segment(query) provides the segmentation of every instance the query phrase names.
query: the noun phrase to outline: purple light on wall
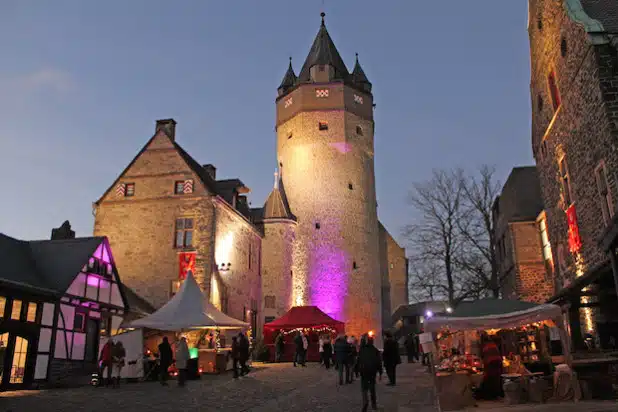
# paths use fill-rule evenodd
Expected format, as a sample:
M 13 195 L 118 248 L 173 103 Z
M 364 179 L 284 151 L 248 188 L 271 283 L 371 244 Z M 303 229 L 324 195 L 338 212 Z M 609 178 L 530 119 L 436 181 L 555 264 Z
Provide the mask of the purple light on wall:
M 91 275 L 89 275 L 87 279 L 87 284 L 88 286 L 97 287 L 99 286 L 99 278 L 95 276 Z
M 105 245 L 105 241 L 98 246 L 93 255 L 101 260 L 106 263 L 111 263 L 110 253 Z

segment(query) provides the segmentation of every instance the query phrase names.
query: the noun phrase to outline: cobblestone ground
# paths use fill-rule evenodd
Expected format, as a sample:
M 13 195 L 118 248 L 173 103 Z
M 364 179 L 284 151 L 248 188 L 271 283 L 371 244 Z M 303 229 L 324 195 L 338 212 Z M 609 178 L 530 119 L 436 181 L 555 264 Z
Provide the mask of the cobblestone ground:
M 305 368 L 295 368 L 290 364 L 257 364 L 250 375 L 234 381 L 230 374 L 203 377 L 200 381 L 189 381 L 186 388 L 179 388 L 171 381 L 169 387 L 161 387 L 157 382 L 127 383 L 116 389 L 87 387 L 60 390 L 4 392 L 0 394 L 0 412 L 52 412 L 108 412 L 127 411 L 134 412 L 193 411 L 282 412 L 291 411 L 298 412 L 328 410 L 342 412 L 361 410 L 361 397 L 359 380 L 350 385 L 338 386 L 336 371 L 327 371 L 315 364 L 310 364 Z M 386 387 L 386 376 L 377 386 L 379 410 L 396 412 L 400 411 L 433 412 L 433 394 L 429 375 L 417 364 L 403 364 L 398 369 L 397 387 Z

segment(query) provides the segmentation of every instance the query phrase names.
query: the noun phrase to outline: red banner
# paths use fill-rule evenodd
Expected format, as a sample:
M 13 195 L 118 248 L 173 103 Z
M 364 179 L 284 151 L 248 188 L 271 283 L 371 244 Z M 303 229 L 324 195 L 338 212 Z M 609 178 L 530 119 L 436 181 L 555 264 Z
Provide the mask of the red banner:
M 581 240 L 578 227 L 576 212 L 574 203 L 566 211 L 568 226 L 568 239 L 569 249 L 571 253 L 575 253 L 579 251 L 581 247 Z
M 195 252 L 190 252 L 186 253 L 179 253 L 179 280 L 184 280 L 190 270 L 193 275 L 195 270 L 196 254 Z

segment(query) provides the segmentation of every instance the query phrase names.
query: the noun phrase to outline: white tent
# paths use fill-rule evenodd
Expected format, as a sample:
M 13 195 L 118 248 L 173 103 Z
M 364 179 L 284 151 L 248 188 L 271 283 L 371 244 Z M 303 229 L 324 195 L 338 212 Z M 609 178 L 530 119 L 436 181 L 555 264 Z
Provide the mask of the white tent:
M 147 328 L 166 331 L 177 331 L 195 329 L 217 328 L 222 329 L 238 329 L 249 328 L 249 324 L 226 315 L 211 304 L 201 291 L 192 274 L 189 272 L 176 295 L 160 309 L 148 316 L 131 322 L 130 327 L 137 328 Z

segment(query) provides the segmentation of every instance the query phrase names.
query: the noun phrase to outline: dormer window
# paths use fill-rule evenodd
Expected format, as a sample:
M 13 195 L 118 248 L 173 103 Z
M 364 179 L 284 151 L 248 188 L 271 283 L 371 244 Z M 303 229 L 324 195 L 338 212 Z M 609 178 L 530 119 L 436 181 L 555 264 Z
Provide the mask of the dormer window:
M 357 125 L 356 128 L 356 134 L 360 136 L 363 136 L 363 132 L 362 127 Z
M 320 131 L 324 131 L 328 130 L 328 123 L 326 122 L 319 122 L 318 126 Z

